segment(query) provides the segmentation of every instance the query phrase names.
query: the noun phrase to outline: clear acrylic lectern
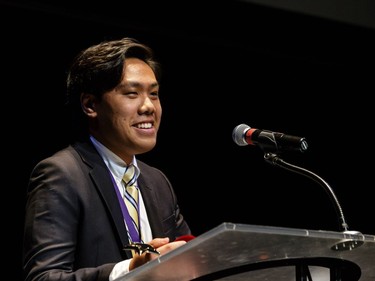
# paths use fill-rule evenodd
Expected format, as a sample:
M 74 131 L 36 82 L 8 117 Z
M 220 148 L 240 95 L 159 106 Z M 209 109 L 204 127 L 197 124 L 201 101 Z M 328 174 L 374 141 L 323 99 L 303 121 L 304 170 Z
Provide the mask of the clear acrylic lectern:
M 188 242 L 183 246 L 148 263 L 130 272 L 122 281 L 181 281 L 190 280 L 201 281 L 206 280 L 271 281 L 375 281 L 375 236 L 362 234 L 357 232 L 339 232 L 301 229 L 227 223 L 222 224 Z

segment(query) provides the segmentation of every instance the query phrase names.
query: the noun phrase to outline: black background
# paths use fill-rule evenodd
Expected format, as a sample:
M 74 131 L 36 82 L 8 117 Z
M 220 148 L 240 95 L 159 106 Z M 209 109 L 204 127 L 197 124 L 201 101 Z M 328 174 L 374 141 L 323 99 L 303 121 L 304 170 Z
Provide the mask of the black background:
M 373 181 L 373 145 L 372 134 L 375 29 L 237 1 L 224 1 L 203 7 L 201 3 L 188 1 L 165 4 L 153 2 L 95 4 L 91 2 L 86 4 L 33 1 L 26 2 L 0 2 L 2 73 L 2 133 L 6 180 L 3 185 L 4 225 L 13 240 L 12 263 L 19 271 L 25 196 L 28 176 L 36 162 L 69 144 L 69 123 L 64 111 L 66 70 L 73 57 L 82 49 L 101 41 L 129 36 L 135 37 L 153 48 L 164 69 L 161 92 L 163 119 L 156 149 L 138 158 L 162 169 L 170 179 L 176 190 L 181 208 L 195 235 L 199 235 L 224 222 L 229 222 L 324 230 L 341 231 L 334 205 L 327 190 L 310 179 L 264 162 L 262 149 L 255 146 L 238 147 L 233 141 L 231 135 L 235 126 L 244 122 L 252 127 L 306 137 L 310 148 L 304 153 L 286 153 L 280 156 L 286 161 L 314 172 L 327 182 L 334 191 L 340 203 L 350 230 L 356 230 L 366 234 L 375 234 L 375 227 L 372 217 L 375 210 L 372 197 Z M 192 173 L 198 168 L 198 176 Z

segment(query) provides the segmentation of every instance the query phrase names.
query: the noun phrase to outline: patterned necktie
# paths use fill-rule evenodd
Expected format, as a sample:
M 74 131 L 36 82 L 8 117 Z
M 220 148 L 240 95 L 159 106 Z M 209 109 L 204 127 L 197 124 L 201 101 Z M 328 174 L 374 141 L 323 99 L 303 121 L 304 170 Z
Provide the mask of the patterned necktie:
M 135 184 L 136 182 L 136 176 L 135 169 L 134 165 L 129 165 L 127 168 L 123 177 L 123 180 L 125 184 L 124 195 L 125 202 L 134 227 L 137 232 L 139 238 L 139 228 L 138 207 L 138 189 Z

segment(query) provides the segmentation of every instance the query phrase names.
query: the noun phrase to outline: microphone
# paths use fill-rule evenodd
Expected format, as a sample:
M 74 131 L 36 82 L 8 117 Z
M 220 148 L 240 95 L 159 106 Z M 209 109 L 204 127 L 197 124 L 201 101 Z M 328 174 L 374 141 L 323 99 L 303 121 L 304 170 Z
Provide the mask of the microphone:
M 235 143 L 240 146 L 253 145 L 257 145 L 261 147 L 264 151 L 269 152 L 295 151 L 303 152 L 307 150 L 308 146 L 307 142 L 304 137 L 294 136 L 272 131 L 256 129 L 249 126 L 245 124 L 240 124 L 234 128 L 232 133 L 232 137 Z

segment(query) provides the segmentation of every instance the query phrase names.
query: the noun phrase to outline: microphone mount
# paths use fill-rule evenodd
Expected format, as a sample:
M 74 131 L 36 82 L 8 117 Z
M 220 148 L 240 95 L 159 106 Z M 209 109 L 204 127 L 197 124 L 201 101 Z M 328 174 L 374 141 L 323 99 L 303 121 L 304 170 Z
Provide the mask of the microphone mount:
M 327 182 L 323 180 L 320 176 L 306 169 L 289 163 L 280 158 L 277 154 L 265 152 L 264 157 L 267 162 L 285 169 L 305 176 L 313 180 L 321 185 L 327 192 L 334 204 L 337 213 L 339 217 L 340 227 L 344 232 L 348 232 L 348 225 L 345 220 L 342 208 L 333 190 Z
M 337 213 L 339 217 L 341 231 L 347 236 L 331 247 L 331 250 L 336 251 L 341 251 L 352 250 L 362 245 L 363 241 L 355 238 L 363 235 L 358 231 L 348 231 L 348 225 L 345 220 L 342 208 L 333 190 L 327 182 L 323 180 L 320 176 L 306 169 L 289 163 L 280 158 L 276 153 L 265 152 L 264 157 L 267 162 L 271 164 L 285 169 L 305 176 L 313 180 L 321 185 L 326 190 L 334 204 Z

